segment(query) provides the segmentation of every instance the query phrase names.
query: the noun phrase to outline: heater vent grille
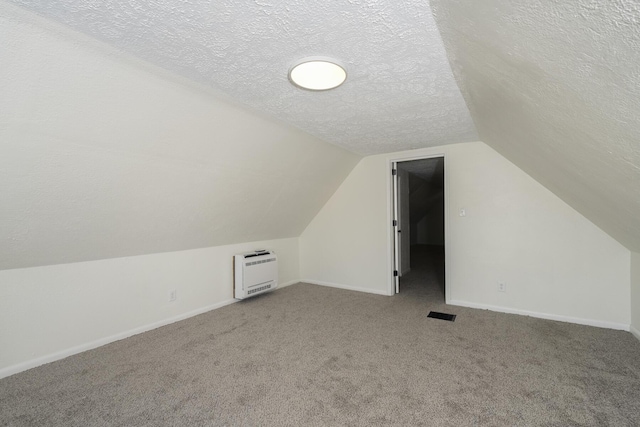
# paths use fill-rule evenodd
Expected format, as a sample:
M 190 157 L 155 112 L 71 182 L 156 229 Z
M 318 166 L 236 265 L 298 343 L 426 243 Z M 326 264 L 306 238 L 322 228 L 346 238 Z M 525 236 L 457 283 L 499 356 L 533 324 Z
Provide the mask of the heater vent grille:
M 278 266 L 277 257 L 275 253 L 271 251 L 257 251 L 252 253 L 236 255 L 234 263 L 234 296 L 237 300 L 255 296 L 272 290 L 278 287 Z
M 262 286 L 258 288 L 252 289 L 247 292 L 247 295 L 251 295 L 255 293 L 261 292 L 265 290 L 267 290 L 271 288 L 271 284 L 263 286 Z
M 250 266 L 254 265 L 261 264 L 269 262 L 275 262 L 276 260 L 276 258 L 271 258 L 269 259 L 254 261 L 246 263 L 246 266 Z

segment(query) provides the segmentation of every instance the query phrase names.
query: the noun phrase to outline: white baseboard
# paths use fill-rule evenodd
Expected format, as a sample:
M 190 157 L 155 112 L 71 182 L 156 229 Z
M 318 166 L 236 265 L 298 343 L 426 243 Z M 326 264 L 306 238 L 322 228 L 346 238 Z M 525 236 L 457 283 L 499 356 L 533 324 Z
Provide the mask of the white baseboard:
M 640 330 L 639 330 L 632 326 L 630 326 L 630 331 L 639 341 L 640 339 Z
M 278 288 L 281 288 L 289 286 L 295 284 L 300 283 L 300 280 L 292 280 L 287 282 L 278 284 Z
M 447 304 L 472 308 L 488 310 L 498 312 L 521 315 L 544 319 L 577 324 L 603 328 L 627 331 L 630 331 L 630 325 L 626 324 L 588 319 L 578 318 L 560 315 L 549 314 L 510 308 L 504 307 L 481 304 L 458 300 L 451 300 Z
M 231 299 L 185 313 L 136 328 L 67 349 L 4 368 L 0 370 L 0 379 L 31 369 L 44 364 L 52 362 L 117 341 L 173 323 L 213 310 L 229 305 L 239 300 Z M 287 282 L 284 286 L 291 284 Z
M 226 306 L 238 301 L 239 300 L 231 299 L 222 302 L 204 307 L 166 319 L 126 331 L 67 349 L 4 368 L 0 370 L 0 379 L 34 368 L 38 366 L 65 358 L 72 355 L 100 347 L 104 345 L 142 333 L 216 309 Z M 301 282 L 298 280 L 294 280 L 283 283 L 279 283 L 278 289 L 285 287 Z
M 329 287 L 337 288 L 341 289 L 361 292 L 388 296 L 388 293 L 385 291 L 368 289 L 368 288 L 355 287 L 339 284 L 321 281 L 305 279 L 299 282 Z

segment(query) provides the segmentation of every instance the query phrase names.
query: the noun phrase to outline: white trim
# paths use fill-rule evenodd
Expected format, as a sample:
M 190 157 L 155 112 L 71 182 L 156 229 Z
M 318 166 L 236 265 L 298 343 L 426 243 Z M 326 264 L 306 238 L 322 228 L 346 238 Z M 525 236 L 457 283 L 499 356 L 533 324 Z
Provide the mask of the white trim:
M 390 296 L 395 295 L 395 280 L 393 275 L 394 263 L 394 228 L 389 226 L 392 222 L 393 218 L 393 178 L 392 174 L 393 164 L 393 160 L 389 158 L 388 167 L 386 171 L 387 179 L 387 210 L 388 220 L 385 226 L 389 231 L 387 235 L 388 236 L 387 249 L 387 274 L 388 282 L 386 295 Z
M 640 340 L 640 330 L 639 330 L 632 326 L 630 326 L 630 332 L 634 335 L 636 339 Z
M 110 343 L 142 333 L 173 323 L 210 311 L 226 306 L 239 301 L 235 299 L 230 299 L 185 313 L 165 319 L 103 338 L 43 356 L 4 368 L 0 370 L 0 379 L 49 363 L 86 351 L 94 349 Z M 280 284 L 277 289 L 286 287 L 301 282 L 298 280 L 293 280 Z
M 380 295 L 389 296 L 387 292 L 383 290 L 374 290 L 366 288 L 356 287 L 345 285 L 327 282 L 314 280 L 304 279 L 306 280 L 301 280 L 302 283 L 306 283 L 328 287 L 336 288 L 346 290 L 361 292 Z
M 278 283 L 278 287 L 275 289 L 286 287 L 300 282 L 300 280 L 292 280 L 287 282 L 279 284 Z
M 229 305 L 238 301 L 234 299 L 230 299 L 185 313 L 139 327 L 116 334 L 87 343 L 76 346 L 34 359 L 4 368 L 0 370 L 0 379 L 31 369 L 44 364 L 52 362 L 117 341 L 173 323 L 210 311 Z M 286 286 L 288 283 L 282 286 Z
M 445 303 L 450 303 L 453 284 L 451 280 L 452 262 L 451 255 L 452 251 L 451 246 L 450 232 L 449 209 L 450 198 L 449 193 L 449 174 L 448 155 L 442 151 L 431 153 L 393 156 L 388 158 L 387 189 L 388 217 L 387 224 L 392 224 L 393 216 L 393 201 L 394 195 L 392 189 L 393 187 L 392 182 L 393 178 L 391 172 L 394 163 L 417 160 L 436 158 L 444 158 L 444 221 L 445 243 Z M 388 258 L 387 268 L 389 280 L 388 290 L 385 295 L 395 295 L 395 284 L 393 275 L 394 255 L 394 231 L 392 226 L 390 229 L 387 246 Z
M 449 303 L 451 299 L 453 284 L 451 280 L 452 265 L 452 247 L 450 235 L 450 230 L 451 222 L 449 219 L 450 208 L 449 207 L 451 199 L 449 193 L 450 184 L 449 173 L 449 157 L 443 154 L 444 168 L 444 223 L 445 245 L 445 267 L 445 304 Z
M 579 318 L 567 316 L 536 312 L 497 306 L 476 303 L 458 300 L 451 300 L 448 304 L 453 305 L 477 309 L 481 309 L 504 313 L 521 315 L 544 319 L 577 324 L 603 328 L 627 331 L 630 331 L 630 325 L 621 323 Z
M 396 162 L 391 162 L 392 174 L 392 221 L 396 224 L 392 226 L 393 252 L 394 256 L 392 270 L 394 286 L 393 293 L 399 293 L 399 284 L 401 267 L 400 258 L 400 252 L 402 249 L 400 245 L 400 237 L 398 231 L 400 226 L 399 207 L 400 203 L 399 184 L 399 171 Z

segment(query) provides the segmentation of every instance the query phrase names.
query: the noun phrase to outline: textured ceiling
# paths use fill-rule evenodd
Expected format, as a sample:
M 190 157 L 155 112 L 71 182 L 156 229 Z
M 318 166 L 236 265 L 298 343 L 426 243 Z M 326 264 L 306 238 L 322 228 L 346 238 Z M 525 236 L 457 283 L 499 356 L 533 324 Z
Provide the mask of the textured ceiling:
M 291 127 L 256 115 L 206 94 L 200 85 L 188 85 L 181 79 L 163 77 L 121 59 L 122 54 L 90 38 L 0 1 L 0 120 L 0 269 L 84 261 L 299 236 L 359 160 L 358 156 Z
M 220 90 L 242 103 L 293 125 L 313 135 L 362 155 L 477 140 L 475 127 L 451 71 L 428 1 L 356 0 L 334 2 L 293 0 L 227 0 L 210 2 L 187 0 L 157 0 L 142 2 L 127 0 L 94 1 L 90 0 L 9 0 L 45 17 L 53 19 L 167 69 Z M 348 78 L 344 85 L 332 91 L 315 93 L 293 87 L 287 80 L 288 69 L 296 60 L 309 55 L 333 56 L 347 66 Z
M 633 251 L 640 251 L 640 3 L 636 0 L 592 0 L 560 1 L 552 0 L 518 1 L 432 0 L 432 7 L 457 79 L 468 104 L 482 140 L 504 155 L 558 195 L 589 219 Z

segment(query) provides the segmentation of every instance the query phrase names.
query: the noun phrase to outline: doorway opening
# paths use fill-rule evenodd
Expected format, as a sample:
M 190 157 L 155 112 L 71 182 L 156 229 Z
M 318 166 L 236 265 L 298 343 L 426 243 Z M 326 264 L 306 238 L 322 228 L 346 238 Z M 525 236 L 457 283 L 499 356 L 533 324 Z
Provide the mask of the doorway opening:
M 426 299 L 436 303 L 445 303 L 446 297 L 445 268 L 445 162 L 443 156 L 393 162 L 392 166 L 393 186 L 393 224 L 394 282 L 395 292 Z

